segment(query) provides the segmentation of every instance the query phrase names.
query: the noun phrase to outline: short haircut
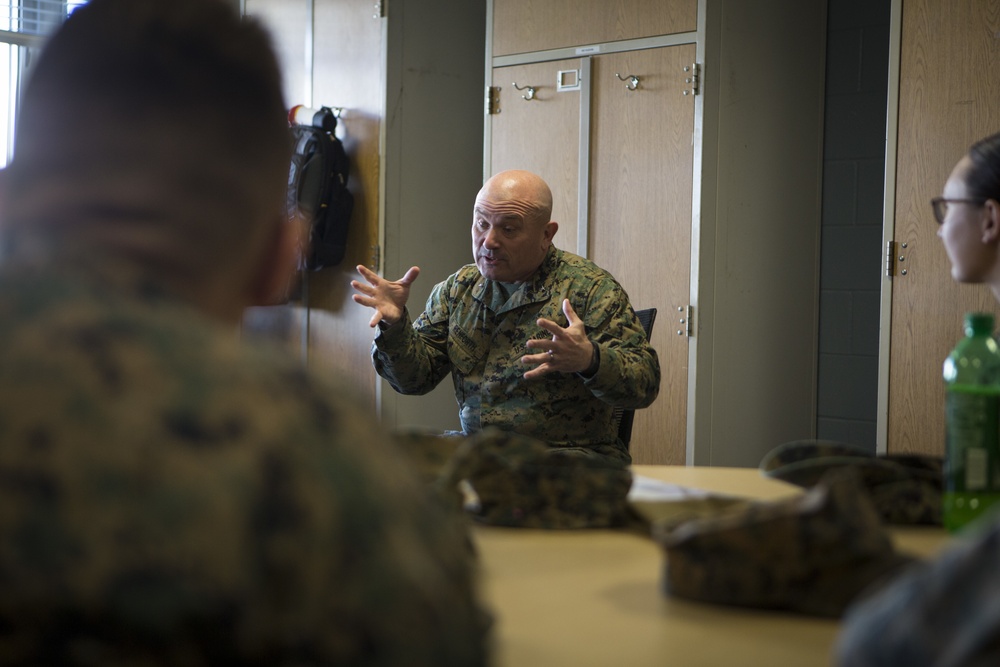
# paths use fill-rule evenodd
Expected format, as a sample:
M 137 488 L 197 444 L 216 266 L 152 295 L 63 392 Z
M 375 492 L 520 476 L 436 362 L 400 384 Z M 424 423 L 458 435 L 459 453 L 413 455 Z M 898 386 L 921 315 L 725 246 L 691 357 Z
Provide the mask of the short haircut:
M 260 129 L 285 112 L 280 92 L 280 74 L 267 35 L 253 21 L 240 21 L 228 4 L 215 0 L 95 0 L 75 11 L 46 47 L 31 71 L 23 102 L 32 112 L 21 121 L 19 134 L 28 142 L 39 133 L 53 133 L 73 125 L 78 110 L 98 105 L 105 112 L 109 105 L 118 105 L 130 115 L 157 112 L 191 115 L 213 114 L 225 119 L 220 130 L 236 137 L 241 129 Z M 254 146 L 243 134 L 243 141 L 233 144 Z M 50 107 L 55 100 L 65 104 Z
M 4 224 L 15 235 L 36 230 L 69 245 L 89 229 L 101 230 L 86 238 L 122 254 L 159 254 L 166 265 L 178 258 L 177 272 L 191 271 L 195 264 L 209 268 L 223 250 L 238 255 L 260 240 L 262 209 L 274 221 L 282 205 L 290 151 L 279 67 L 267 33 L 252 20 L 241 20 L 231 5 L 218 0 L 93 0 L 73 13 L 45 46 L 31 73 L 24 93 L 12 164 L 8 170 L 9 193 Z M 179 240 L 166 239 L 169 231 Z

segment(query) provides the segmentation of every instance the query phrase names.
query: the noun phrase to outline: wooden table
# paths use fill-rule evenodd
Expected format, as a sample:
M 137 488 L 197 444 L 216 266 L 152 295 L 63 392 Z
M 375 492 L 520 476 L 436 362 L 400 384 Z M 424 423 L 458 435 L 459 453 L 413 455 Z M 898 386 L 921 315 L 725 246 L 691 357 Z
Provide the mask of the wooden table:
M 655 542 L 642 536 L 605 530 L 549 531 L 476 527 L 475 538 L 481 554 L 484 598 L 495 615 L 496 665 L 511 667 L 607 666 L 638 667 L 645 665 L 684 667 L 731 665 L 768 667 L 830 665 L 830 650 L 838 629 L 838 622 L 797 615 L 701 604 L 669 598 L 661 592 L 663 553 Z M 700 489 L 760 499 L 780 499 L 802 492 L 796 487 L 763 477 L 756 469 L 665 466 L 633 466 L 634 474 Z M 924 557 L 937 553 L 948 540 L 943 530 L 910 528 L 892 531 L 898 548 Z

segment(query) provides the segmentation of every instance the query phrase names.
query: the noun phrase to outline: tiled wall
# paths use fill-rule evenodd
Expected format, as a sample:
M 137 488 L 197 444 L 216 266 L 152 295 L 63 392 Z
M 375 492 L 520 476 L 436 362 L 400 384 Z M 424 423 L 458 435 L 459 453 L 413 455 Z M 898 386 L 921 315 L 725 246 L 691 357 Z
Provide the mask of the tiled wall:
M 890 0 L 828 0 L 828 31 L 820 299 L 817 437 L 863 445 L 875 452 L 877 399 L 880 273 L 884 259 L 881 245 Z

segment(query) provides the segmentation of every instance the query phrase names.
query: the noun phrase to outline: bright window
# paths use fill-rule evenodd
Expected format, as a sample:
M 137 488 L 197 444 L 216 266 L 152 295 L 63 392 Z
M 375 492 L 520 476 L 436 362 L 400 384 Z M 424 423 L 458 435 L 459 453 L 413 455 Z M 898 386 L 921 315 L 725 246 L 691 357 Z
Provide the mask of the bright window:
M 32 54 L 37 53 L 47 36 L 76 8 L 85 4 L 88 0 L 0 0 L 0 167 L 7 166 L 13 151 L 13 140 L 20 90 L 31 61 Z

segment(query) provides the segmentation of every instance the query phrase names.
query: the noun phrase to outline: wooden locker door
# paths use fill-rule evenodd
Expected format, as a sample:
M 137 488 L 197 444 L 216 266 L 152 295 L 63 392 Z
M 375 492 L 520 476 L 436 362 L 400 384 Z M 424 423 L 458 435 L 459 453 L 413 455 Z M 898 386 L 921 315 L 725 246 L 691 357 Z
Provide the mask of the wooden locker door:
M 902 8 L 897 165 L 894 232 L 896 256 L 901 258 L 892 281 L 892 293 L 887 450 L 891 453 L 944 454 L 944 395 L 941 362 L 962 335 L 962 317 L 966 311 L 979 310 L 1000 313 L 997 302 L 984 286 L 959 285 L 950 278 L 950 265 L 939 238 L 928 200 L 940 194 L 948 175 L 973 141 L 1000 130 L 1000 82 L 995 75 L 1000 64 L 1000 0 L 904 0 Z
M 635 309 L 655 307 L 659 310 L 651 341 L 659 356 L 662 374 L 660 395 L 651 407 L 636 412 L 631 451 L 636 464 L 685 464 L 688 372 L 688 341 L 680 309 L 689 304 L 694 111 L 693 97 L 681 94 L 685 86 L 683 68 L 695 61 L 695 45 L 682 45 L 595 57 L 593 67 L 593 93 L 590 225 L 590 257 L 622 282 Z M 639 83 L 633 91 L 615 75 L 638 77 Z
M 490 175 L 509 169 L 523 169 L 539 174 L 550 186 L 553 196 L 552 219 L 560 223 L 554 243 L 560 248 L 577 254 L 580 127 L 580 90 L 557 91 L 557 78 L 560 71 L 580 71 L 580 59 L 573 59 L 497 68 L 493 70 L 493 86 L 499 88 L 499 112 L 491 116 L 491 146 Z M 526 86 L 534 87 L 534 93 L 529 95 Z

